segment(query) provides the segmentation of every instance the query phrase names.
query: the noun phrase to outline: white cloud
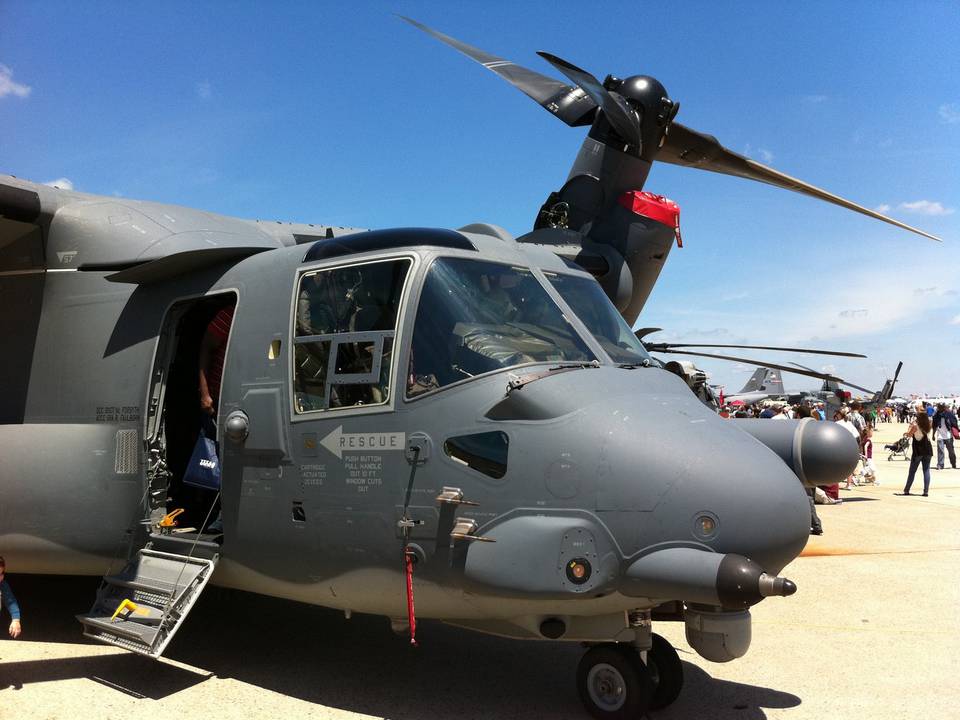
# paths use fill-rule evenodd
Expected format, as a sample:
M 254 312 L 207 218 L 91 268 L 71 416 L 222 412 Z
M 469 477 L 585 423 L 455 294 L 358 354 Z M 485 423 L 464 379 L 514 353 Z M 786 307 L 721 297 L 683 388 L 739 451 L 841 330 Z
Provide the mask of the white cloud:
M 8 95 L 12 95 L 23 98 L 27 97 L 31 93 L 32 87 L 15 82 L 12 80 L 13 72 L 7 65 L 0 64 L 0 99 Z
M 960 325 L 960 314 L 957 314 L 950 322 L 950 324 Z
M 48 186 L 53 187 L 64 190 L 73 190 L 74 188 L 73 182 L 70 179 L 63 177 L 60 178 L 43 183 L 43 184 Z
M 203 81 L 195 83 L 195 90 L 198 96 L 202 100 L 209 100 L 212 94 L 212 89 L 211 84 L 207 81 Z
M 887 213 L 891 210 L 891 206 L 888 204 L 882 204 L 874 208 L 874 211 L 883 214 Z
M 806 103 L 811 104 L 820 104 L 825 102 L 830 98 L 826 95 L 818 94 L 808 95 L 803 96 L 802 100 Z
M 901 287 L 904 279 L 895 270 L 887 273 L 873 273 L 847 279 L 842 285 L 831 290 L 829 296 L 804 309 L 797 309 L 797 314 L 791 318 L 788 335 L 777 340 L 783 342 L 807 343 L 814 339 L 819 342 L 831 338 L 875 335 L 919 321 L 934 311 L 956 306 L 955 295 L 950 293 L 953 288 L 935 287 L 913 288 L 908 301 L 899 293 L 877 293 L 877 287 Z
M 942 122 L 950 124 L 960 123 L 960 103 L 950 103 L 940 105 L 938 112 Z
M 769 163 L 773 161 L 775 156 L 772 152 L 764 148 L 760 148 L 754 149 L 751 144 L 747 144 L 744 149 L 744 155 L 758 159 L 765 163 Z
M 954 209 L 944 207 L 940 202 L 925 200 L 919 200 L 912 202 L 904 202 L 899 204 L 898 208 L 907 212 L 930 216 L 939 216 L 954 214 Z

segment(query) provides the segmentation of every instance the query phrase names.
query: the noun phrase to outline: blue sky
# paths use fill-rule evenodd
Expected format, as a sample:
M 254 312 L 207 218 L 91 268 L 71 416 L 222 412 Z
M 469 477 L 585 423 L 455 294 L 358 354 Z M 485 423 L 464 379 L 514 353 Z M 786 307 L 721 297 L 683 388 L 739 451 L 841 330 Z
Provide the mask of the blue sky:
M 486 220 L 523 234 L 548 193 L 562 185 L 585 130 L 568 128 L 495 76 L 398 20 L 397 12 L 548 75 L 555 74 L 534 52 L 548 50 L 598 75 L 654 74 L 681 103 L 679 122 L 717 136 L 726 147 L 945 238 L 942 245 L 806 197 L 738 179 L 657 164 L 645 186 L 680 203 L 684 248 L 674 250 L 640 322 L 665 328 L 661 340 L 804 344 L 864 352 L 870 359 L 854 361 L 778 356 L 832 369 L 860 385 L 876 387 L 903 359 L 902 392 L 960 392 L 960 4 L 954 2 L 704 3 L 427 3 L 0 2 L 0 172 L 44 182 L 67 178 L 76 190 L 177 203 L 232 215 L 368 227 L 451 226 Z M 702 360 L 714 380 L 737 390 L 750 373 L 745 366 Z M 812 387 L 817 381 L 787 375 L 788 389 Z

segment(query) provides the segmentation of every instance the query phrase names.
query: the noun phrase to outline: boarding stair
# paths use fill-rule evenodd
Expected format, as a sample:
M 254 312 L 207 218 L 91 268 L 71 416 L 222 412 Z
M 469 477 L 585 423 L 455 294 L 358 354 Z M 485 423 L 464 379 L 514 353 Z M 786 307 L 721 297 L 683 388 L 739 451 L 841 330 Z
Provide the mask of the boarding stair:
M 166 534 L 150 533 L 147 544 L 138 551 L 118 574 L 105 576 L 98 590 L 97 597 L 89 613 L 77 616 L 87 637 L 154 658 L 159 657 L 182 624 L 213 573 L 219 557 L 220 546 L 215 535 L 195 533 Z

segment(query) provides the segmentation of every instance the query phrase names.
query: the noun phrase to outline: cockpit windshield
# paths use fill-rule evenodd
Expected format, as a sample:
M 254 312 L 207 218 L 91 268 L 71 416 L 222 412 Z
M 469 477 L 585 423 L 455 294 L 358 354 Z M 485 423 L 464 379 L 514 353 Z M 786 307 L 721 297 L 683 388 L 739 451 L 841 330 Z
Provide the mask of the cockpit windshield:
M 565 317 L 560 309 L 529 269 L 482 261 L 454 258 L 442 258 L 435 261 L 428 272 L 421 295 L 413 333 L 407 393 L 411 397 L 479 374 L 532 362 L 591 362 L 596 358 Z
M 550 273 L 546 273 L 548 279 L 564 300 L 572 309 L 614 362 L 625 364 L 638 364 L 651 358 L 597 282 L 589 278 Z

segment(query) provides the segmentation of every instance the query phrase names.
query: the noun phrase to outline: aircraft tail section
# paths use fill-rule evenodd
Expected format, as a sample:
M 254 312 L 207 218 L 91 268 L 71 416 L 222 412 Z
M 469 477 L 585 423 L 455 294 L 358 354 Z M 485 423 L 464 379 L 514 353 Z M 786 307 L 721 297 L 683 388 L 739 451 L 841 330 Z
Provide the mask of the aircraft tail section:
M 765 368 L 757 368 L 740 391 L 741 394 L 757 391 L 763 383 L 763 380 L 766 375 L 767 369 Z
M 785 394 L 782 377 L 779 371 L 768 369 L 770 368 L 761 367 L 756 370 L 741 390 L 739 394 L 743 394 L 755 392 L 766 392 L 772 395 L 781 395 Z
M 871 401 L 873 403 L 879 406 L 883 405 L 891 398 L 903 364 L 902 362 L 899 362 L 893 378 L 891 379 L 887 379 L 882 389 L 877 392 Z

